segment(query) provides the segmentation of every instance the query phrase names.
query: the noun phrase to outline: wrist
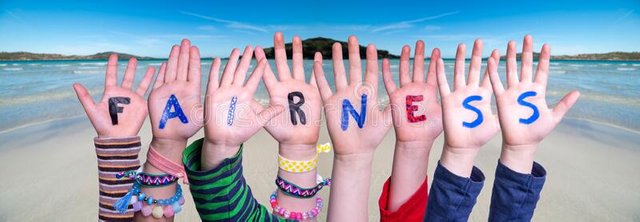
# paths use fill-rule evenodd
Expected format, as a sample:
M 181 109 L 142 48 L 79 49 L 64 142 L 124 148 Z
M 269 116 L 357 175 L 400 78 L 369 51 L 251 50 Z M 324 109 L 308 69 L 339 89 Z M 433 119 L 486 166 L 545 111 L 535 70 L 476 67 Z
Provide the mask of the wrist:
M 187 140 L 161 138 L 153 137 L 150 145 L 159 153 L 163 156 L 172 161 L 176 163 L 181 163 L 183 150 L 186 148 Z
M 209 170 L 214 168 L 220 164 L 223 160 L 231 157 L 235 155 L 240 150 L 240 145 L 233 144 L 219 143 L 211 142 L 206 140 L 203 144 L 201 158 L 201 164 L 202 170 Z
M 287 144 L 279 143 L 279 155 L 291 160 L 311 160 L 317 156 L 317 151 L 316 144 Z
M 533 166 L 533 161 L 535 153 L 537 149 L 538 144 L 520 145 L 513 145 L 503 144 L 502 150 L 499 161 L 510 169 L 519 173 L 526 174 L 530 174 Z
M 334 170 L 336 170 L 336 166 L 341 166 L 340 169 L 344 169 L 348 171 L 355 171 L 370 170 L 373 159 L 373 153 L 355 153 L 353 154 L 334 154 Z
M 445 144 L 441 155 L 440 164 L 448 170 L 453 173 L 459 176 L 464 177 L 470 177 L 476 157 L 479 151 L 479 147 L 471 147 L 459 148 L 461 147 L 454 148 L 450 147 Z

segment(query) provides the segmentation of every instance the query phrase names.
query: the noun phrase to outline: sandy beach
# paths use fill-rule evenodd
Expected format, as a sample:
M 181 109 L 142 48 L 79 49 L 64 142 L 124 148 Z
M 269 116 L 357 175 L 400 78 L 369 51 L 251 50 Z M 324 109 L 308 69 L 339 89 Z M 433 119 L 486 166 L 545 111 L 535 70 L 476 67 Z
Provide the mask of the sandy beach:
M 96 160 L 92 140 L 96 134 L 85 117 L 51 121 L 0 133 L 0 174 L 3 179 L 0 183 L 0 221 L 94 221 L 97 217 L 97 206 L 98 194 Z M 567 119 L 542 143 L 536 158 L 548 171 L 548 177 L 534 217 L 534 221 L 640 221 L 640 179 L 637 172 L 640 167 L 640 134 L 620 128 L 607 126 L 582 120 Z M 276 172 L 276 141 L 263 130 L 248 141 L 244 155 L 244 172 L 256 198 L 263 204 L 268 203 L 268 195 L 275 187 L 272 181 Z M 487 179 L 469 221 L 487 221 L 494 171 L 500 150 L 501 136 L 497 136 L 480 152 L 476 164 L 485 174 Z M 390 174 L 393 154 L 394 134 L 391 130 L 376 152 L 369 205 L 370 221 L 379 221 L 377 201 L 383 183 Z M 176 221 L 199 221 L 198 216 L 187 189 L 185 211 L 176 217 Z M 435 144 L 430 159 L 429 171 L 432 175 L 440 155 L 443 141 L 442 135 Z M 332 157 L 330 153 L 320 157 L 319 172 L 326 176 L 330 176 Z M 149 124 L 145 124 L 141 132 L 143 150 L 140 156 L 144 158 L 151 135 Z M 322 129 L 320 143 L 329 141 L 328 132 Z M 329 191 L 324 189 L 321 193 L 323 198 L 328 198 Z M 320 221 L 326 221 L 326 212 L 320 216 Z M 191 140 L 203 137 L 201 131 Z

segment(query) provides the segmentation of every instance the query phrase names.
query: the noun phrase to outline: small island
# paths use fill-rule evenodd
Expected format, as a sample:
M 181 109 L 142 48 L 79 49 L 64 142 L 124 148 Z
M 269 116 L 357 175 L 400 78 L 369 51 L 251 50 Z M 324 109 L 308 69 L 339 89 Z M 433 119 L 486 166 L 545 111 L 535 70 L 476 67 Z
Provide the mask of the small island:
M 321 52 L 324 59 L 331 59 L 333 54 L 332 53 L 332 45 L 336 42 L 340 43 L 343 49 L 342 54 L 343 58 L 346 59 L 348 58 L 348 50 L 347 42 L 321 37 L 317 37 L 313 38 L 302 40 L 303 50 L 303 58 L 313 60 L 315 52 Z M 377 52 L 379 58 L 385 58 L 394 59 L 401 58 L 397 55 L 392 54 L 386 50 L 382 50 L 378 49 Z M 264 49 L 267 58 L 272 59 L 275 57 L 274 48 L 270 47 Z M 288 56 L 292 54 L 292 43 L 285 43 L 285 48 Z M 361 57 L 364 58 L 366 54 L 366 46 L 360 45 L 359 49 Z
M 0 61 L 19 61 L 42 60 L 106 60 L 111 54 L 116 53 L 118 54 L 119 59 L 123 60 L 128 59 L 134 57 L 139 60 L 143 60 L 156 59 L 151 57 L 138 56 L 124 53 L 120 53 L 111 51 L 106 52 L 102 52 L 91 55 L 73 55 L 51 54 L 41 53 L 19 52 L 0 52 Z

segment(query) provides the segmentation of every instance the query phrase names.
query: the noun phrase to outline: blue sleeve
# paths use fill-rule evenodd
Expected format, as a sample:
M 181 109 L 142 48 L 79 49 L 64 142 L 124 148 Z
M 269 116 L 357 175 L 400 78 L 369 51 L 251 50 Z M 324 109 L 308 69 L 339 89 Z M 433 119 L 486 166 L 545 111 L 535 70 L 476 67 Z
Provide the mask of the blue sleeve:
M 485 178 L 484 174 L 477 168 L 473 167 L 470 178 L 461 177 L 454 174 L 438 163 L 433 179 L 426 210 L 424 221 L 467 221 L 472 209 L 476 202 L 477 197 L 482 189 Z
M 540 164 L 534 162 L 531 174 L 522 174 L 514 171 L 499 162 L 496 170 L 496 174 L 492 193 L 489 217 L 489 221 L 530 221 L 532 217 L 542 189 L 545 181 L 546 171 Z

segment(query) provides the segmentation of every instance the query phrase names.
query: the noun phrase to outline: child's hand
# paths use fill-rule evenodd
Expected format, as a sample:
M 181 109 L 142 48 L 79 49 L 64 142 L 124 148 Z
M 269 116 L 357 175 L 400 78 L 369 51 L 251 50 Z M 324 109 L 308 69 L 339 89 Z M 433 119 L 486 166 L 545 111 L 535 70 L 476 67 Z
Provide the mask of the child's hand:
M 519 81 L 517 75 L 517 68 L 515 42 L 509 42 L 507 52 L 507 62 L 506 71 L 508 89 L 504 89 L 497 72 L 497 59 L 489 59 L 488 64 L 493 90 L 496 96 L 498 111 L 503 138 L 503 149 L 501 157 L 501 162 L 517 172 L 530 173 L 533 162 L 533 155 L 538 145 L 557 125 L 562 119 L 565 114 L 575 103 L 579 96 L 579 92 L 573 91 L 563 97 L 553 109 L 548 108 L 545 98 L 550 56 L 550 47 L 546 44 L 542 47 L 534 81 L 532 76 L 533 56 L 533 41 L 531 36 L 527 35 L 524 39 L 520 77 Z
M 303 65 L 302 47 L 302 43 L 299 37 L 294 36 L 292 46 L 292 61 L 293 69 L 290 71 L 287 61 L 285 46 L 282 33 L 276 33 L 274 37 L 275 59 L 278 72 L 278 80 L 266 62 L 263 78 L 270 97 L 270 104 L 284 107 L 288 107 L 288 111 L 281 113 L 266 124 L 266 130 L 280 143 L 281 148 L 290 147 L 310 147 L 315 155 L 315 146 L 318 140 L 320 124 L 322 103 L 315 79 L 312 75 L 310 83 L 306 83 Z M 258 61 L 266 58 L 262 48 L 257 47 L 255 54 Z
M 169 58 L 168 63 L 162 65 L 153 89 L 149 97 L 149 106 L 153 137 L 151 145 L 160 150 L 166 150 L 164 154 L 179 162 L 182 151 L 185 147 L 187 139 L 195 134 L 202 126 L 201 80 L 201 71 L 200 56 L 198 48 L 190 45 L 190 40 L 184 39 L 180 46 L 173 45 Z M 168 154 L 169 150 L 173 150 Z
M 222 160 L 236 153 L 240 145 L 246 141 L 265 125 L 264 124 L 283 111 L 283 106 L 274 105 L 265 108 L 252 98 L 262 77 L 267 60 L 261 59 L 245 84 L 245 76 L 251 62 L 253 51 L 251 47 L 247 46 L 240 62 L 238 63 L 240 53 L 238 49 L 233 49 L 221 79 L 218 81 L 218 76 L 220 64 L 220 59 L 215 59 L 211 68 L 207 90 L 205 106 L 206 119 L 205 134 L 206 139 L 203 149 L 203 165 L 205 169 L 214 167 Z
M 496 116 L 492 114 L 491 105 L 492 90 L 489 77 L 486 71 L 481 84 L 480 79 L 482 56 L 482 44 L 481 40 L 476 40 L 472 53 L 468 78 L 466 84 L 464 75 L 465 67 L 465 45 L 461 43 L 458 47 L 454 69 L 454 92 L 450 91 L 444 71 L 444 63 L 440 58 L 437 67 L 437 74 L 443 112 L 445 137 L 445 144 L 440 163 L 456 175 L 468 177 L 471 173 L 472 166 L 479 149 L 491 139 L 499 130 L 499 124 Z M 495 58 L 499 58 L 497 54 L 491 54 Z
M 389 59 L 383 59 L 382 70 L 386 89 L 389 95 L 397 143 L 411 143 L 430 144 L 442 131 L 442 111 L 437 96 L 436 67 L 436 60 L 439 59 L 439 50 L 435 49 L 432 53 L 427 75 L 427 81 L 424 80 L 424 43 L 421 41 L 417 41 L 413 69 L 413 79 L 411 79 L 409 68 L 409 56 L 410 50 L 409 46 L 403 47 L 401 54 L 399 71 L 400 77 L 400 88 L 396 88 L 390 69 Z
M 137 63 L 136 58 L 131 58 L 126 69 L 123 81 L 119 87 L 117 84 L 117 69 L 118 57 L 116 53 L 109 56 L 105 77 L 105 83 L 103 96 L 99 103 L 95 104 L 92 98 L 85 87 L 78 83 L 73 85 L 76 94 L 99 137 L 129 137 L 137 135 L 147 115 L 147 102 L 144 96 L 152 80 L 155 70 L 152 66 L 148 68 L 142 80 L 135 91 L 131 91 L 134 79 Z
M 380 110 L 377 98 L 378 78 L 377 52 L 374 45 L 369 45 L 366 50 L 366 75 L 363 83 L 358 40 L 355 36 L 350 36 L 348 42 L 350 80 L 347 84 L 342 55 L 342 46 L 338 43 L 333 44 L 333 62 L 336 92 L 332 93 L 322 68 L 322 56 L 319 52 L 315 54 L 314 70 L 320 93 L 323 100 L 328 129 L 334 146 L 336 155 L 342 155 L 372 153 L 382 140 L 390 127 L 390 109 Z

